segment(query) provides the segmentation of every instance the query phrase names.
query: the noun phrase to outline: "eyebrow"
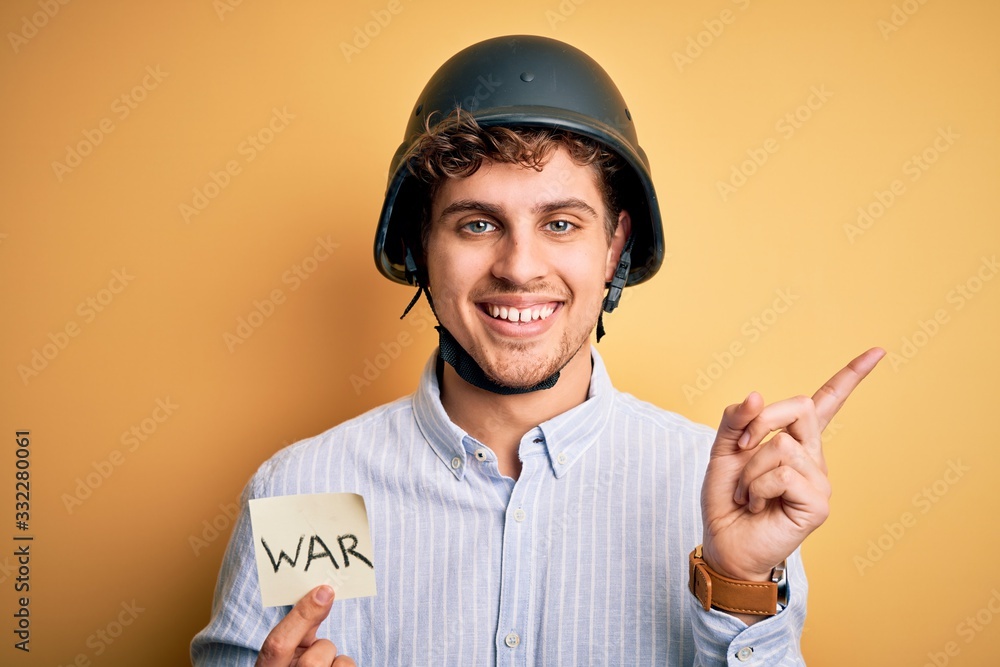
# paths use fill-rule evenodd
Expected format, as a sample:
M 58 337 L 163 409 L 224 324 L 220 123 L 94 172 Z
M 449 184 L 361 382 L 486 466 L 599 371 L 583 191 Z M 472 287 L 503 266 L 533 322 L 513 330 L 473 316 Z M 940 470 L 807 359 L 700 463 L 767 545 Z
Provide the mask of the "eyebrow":
M 502 213 L 502 209 L 495 205 L 480 201 L 468 199 L 460 199 L 453 202 L 443 209 L 439 217 L 442 219 L 452 214 L 473 211 L 481 211 L 497 217 Z
M 502 217 L 503 208 L 484 201 L 465 199 L 459 199 L 446 206 L 442 211 L 439 218 L 444 218 L 452 214 L 473 211 L 480 211 L 496 217 Z M 530 211 L 535 214 L 545 214 L 564 209 L 576 209 L 589 214 L 595 218 L 599 217 L 597 213 L 591 206 L 581 199 L 573 197 L 536 204 Z

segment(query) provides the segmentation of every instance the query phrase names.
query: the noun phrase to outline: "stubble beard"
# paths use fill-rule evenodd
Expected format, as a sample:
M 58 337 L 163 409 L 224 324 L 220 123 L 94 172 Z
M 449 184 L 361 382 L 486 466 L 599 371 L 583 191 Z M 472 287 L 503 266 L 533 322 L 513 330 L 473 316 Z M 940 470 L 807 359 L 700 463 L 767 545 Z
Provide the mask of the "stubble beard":
M 492 346 L 494 353 L 489 355 L 481 344 L 473 344 L 467 352 L 491 380 L 501 386 L 516 389 L 524 389 L 534 386 L 562 370 L 589 341 L 590 334 L 596 325 L 599 309 L 593 316 L 593 322 L 589 327 L 577 332 L 567 329 L 561 337 L 555 349 L 543 359 L 537 359 L 535 348 L 540 347 L 537 343 L 510 341 L 495 342 Z
M 491 380 L 501 386 L 516 389 L 523 389 L 534 386 L 562 369 L 579 350 L 581 345 L 574 346 L 564 335 L 557 349 L 545 359 L 537 360 L 530 351 L 531 345 L 515 342 L 503 343 L 497 346 L 499 350 L 490 358 L 478 345 L 468 351 L 470 355 Z
M 567 326 L 554 349 L 541 359 L 537 359 L 537 354 L 544 353 L 546 347 L 543 343 L 491 338 L 487 344 L 472 339 L 467 347 L 456 337 L 457 341 L 491 381 L 501 386 L 513 389 L 524 389 L 532 387 L 562 370 L 589 341 L 590 335 L 596 326 L 602 303 L 598 301 L 584 320 L 590 324 L 577 329 Z M 573 300 L 568 290 L 539 285 L 531 289 L 513 286 L 503 281 L 496 281 L 485 287 L 475 291 L 466 298 L 475 303 L 485 300 L 492 295 L 510 293 L 526 294 L 531 293 L 548 293 L 562 296 L 563 307 L 556 317 L 564 317 Z M 441 294 L 442 300 L 459 297 L 444 290 Z

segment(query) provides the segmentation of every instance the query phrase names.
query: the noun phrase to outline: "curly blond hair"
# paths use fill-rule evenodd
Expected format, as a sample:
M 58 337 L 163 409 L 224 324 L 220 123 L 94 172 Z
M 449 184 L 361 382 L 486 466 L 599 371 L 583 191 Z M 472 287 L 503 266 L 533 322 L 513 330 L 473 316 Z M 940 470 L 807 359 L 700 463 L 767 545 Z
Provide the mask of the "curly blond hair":
M 527 127 L 481 126 L 470 113 L 457 109 L 431 129 L 429 116 L 425 122 L 425 130 L 407 154 L 407 168 L 424 186 L 424 199 L 420 238 L 424 246 L 429 225 L 431 203 L 440 185 L 448 178 L 463 178 L 473 175 L 487 159 L 493 162 L 515 164 L 541 171 L 554 150 L 559 147 L 565 148 L 576 165 L 593 167 L 605 209 L 605 231 L 609 241 L 617 226 L 620 208 L 616 195 L 616 177 L 625 166 L 625 161 L 602 143 L 588 137 L 566 130 L 548 127 Z

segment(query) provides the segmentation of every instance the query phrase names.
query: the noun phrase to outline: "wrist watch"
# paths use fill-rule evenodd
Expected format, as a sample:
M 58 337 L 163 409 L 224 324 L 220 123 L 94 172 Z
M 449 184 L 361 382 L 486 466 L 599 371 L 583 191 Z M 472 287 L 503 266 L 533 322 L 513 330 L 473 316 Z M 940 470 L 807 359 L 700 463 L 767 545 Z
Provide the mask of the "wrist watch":
M 770 581 L 746 581 L 729 578 L 713 571 L 702 558 L 702 545 L 698 545 L 689 555 L 689 588 L 707 612 L 712 607 L 726 612 L 765 616 L 773 616 L 778 612 L 777 604 L 787 605 L 787 582 L 784 561 L 773 569 Z

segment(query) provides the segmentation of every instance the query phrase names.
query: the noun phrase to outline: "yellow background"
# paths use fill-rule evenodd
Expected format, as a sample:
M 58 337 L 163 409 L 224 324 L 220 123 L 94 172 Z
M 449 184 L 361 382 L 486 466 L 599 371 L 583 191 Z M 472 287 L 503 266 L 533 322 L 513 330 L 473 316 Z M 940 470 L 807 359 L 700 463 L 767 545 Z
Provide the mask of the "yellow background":
M 500 34 L 533 33 L 568 40 L 604 64 L 628 100 L 660 194 L 669 257 L 655 280 L 630 292 L 599 347 L 619 388 L 703 422 L 716 424 L 723 408 L 756 388 L 768 401 L 809 392 L 856 354 L 877 343 L 898 357 L 883 361 L 837 418 L 826 449 L 835 490 L 832 517 L 805 545 L 811 590 L 804 650 L 810 665 L 923 665 L 934 655 L 956 665 L 996 665 L 1000 625 L 986 605 L 1000 587 L 997 518 L 997 336 L 1000 284 L 988 262 L 1000 249 L 997 189 L 1000 110 L 1000 5 L 987 0 L 806 2 L 791 0 L 705 0 L 665 3 L 594 0 L 486 3 L 401 0 L 394 15 L 386 2 L 54 2 L 19 0 L 2 3 L 0 221 L 2 433 L 0 456 L 0 663 L 12 665 L 68 665 L 81 654 L 94 665 L 184 665 L 190 639 L 208 620 L 211 595 L 231 523 L 225 513 L 257 466 L 276 450 L 411 390 L 435 340 L 425 313 L 397 320 L 412 292 L 378 277 L 370 250 L 389 162 L 417 93 L 437 66 L 464 46 Z M 14 431 L 31 429 L 31 654 L 13 650 Z M 227 345 L 224 336 L 277 288 L 285 298 L 244 343 Z M 241 170 L 188 222 L 180 211 L 232 159 Z M 718 186 L 770 138 L 777 150 L 725 199 Z M 318 237 L 338 246 L 296 289 L 282 277 L 316 249 Z M 872 207 L 897 178 L 902 192 L 861 235 L 847 233 L 862 207 Z M 68 173 L 52 167 L 105 121 L 114 127 Z M 275 108 L 294 116 L 250 162 L 244 142 L 271 123 Z M 97 638 L 131 603 L 142 610 L 110 645 Z M 392 17 L 356 54 L 343 50 L 374 17 Z M 915 180 L 906 162 L 925 152 L 936 160 Z M 80 503 L 65 502 L 88 477 L 101 483 Z M 769 313 L 779 289 L 796 296 L 784 314 Z M 22 374 L 46 345 L 51 358 L 37 375 Z M 130 450 L 121 435 L 145 424 L 145 440 Z M 385 365 L 368 385 L 358 385 L 367 363 Z M 807 115 L 790 137 L 781 119 Z M 405 333 L 396 358 L 378 357 Z M 702 395 L 684 392 L 703 371 Z M 68 322 L 80 328 L 55 348 Z M 178 407 L 157 413 L 157 399 Z M 124 118 L 121 95 L 134 99 Z

